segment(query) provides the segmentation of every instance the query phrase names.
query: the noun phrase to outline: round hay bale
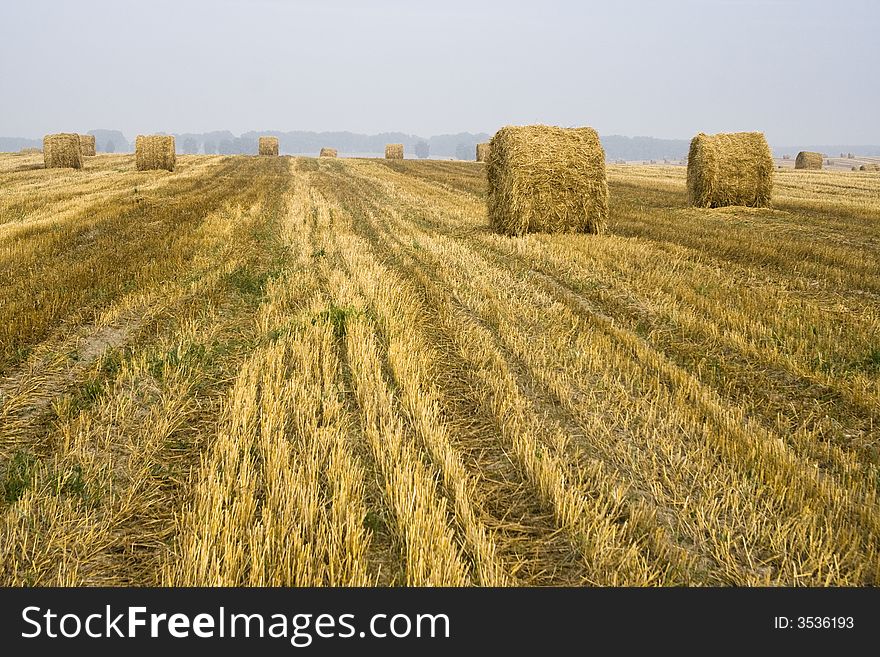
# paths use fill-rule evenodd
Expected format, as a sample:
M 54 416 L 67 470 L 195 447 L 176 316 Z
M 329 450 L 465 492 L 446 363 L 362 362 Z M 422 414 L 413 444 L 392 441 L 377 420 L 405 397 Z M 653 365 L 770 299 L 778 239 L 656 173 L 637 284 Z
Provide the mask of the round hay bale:
M 174 171 L 176 163 L 175 144 L 174 137 L 169 135 L 138 135 L 136 139 L 136 170 L 161 170 Z
M 79 135 L 75 133 L 59 133 L 44 136 L 43 148 L 45 168 L 66 168 L 83 169 L 82 152 Z
M 859 171 L 880 171 L 880 164 L 868 163 L 870 164 L 864 164 L 859 167 Z
M 490 151 L 490 143 L 480 143 L 476 145 L 476 162 L 486 162 L 488 158 Z
M 608 214 L 608 189 L 606 177 L 605 155 L 597 131 L 587 127 L 570 129 L 541 125 L 503 127 L 492 138 L 486 167 L 488 183 L 488 214 L 493 228 L 502 234 L 517 235 L 533 232 L 564 233 L 568 232 L 603 233 L 606 227 Z
M 259 139 L 259 145 L 258 147 L 260 156 L 279 156 L 279 141 L 277 137 L 269 136 L 261 136 Z
M 823 167 L 823 159 L 822 154 L 815 152 L 800 151 L 798 154 L 795 161 L 795 169 L 804 169 L 821 170 Z
M 689 202 L 696 207 L 712 208 L 735 205 L 753 207 L 769 207 L 772 191 L 774 161 L 763 133 L 755 132 L 709 134 L 700 133 L 692 139 L 688 156 L 687 185 Z
M 328 157 L 337 158 L 337 149 L 324 147 L 325 148 L 321 148 L 319 156 L 322 157 Z
M 95 136 L 91 135 L 79 135 L 81 150 L 83 156 L 96 156 L 96 145 Z
M 404 159 L 404 148 L 403 144 L 387 144 L 385 150 L 385 159 Z

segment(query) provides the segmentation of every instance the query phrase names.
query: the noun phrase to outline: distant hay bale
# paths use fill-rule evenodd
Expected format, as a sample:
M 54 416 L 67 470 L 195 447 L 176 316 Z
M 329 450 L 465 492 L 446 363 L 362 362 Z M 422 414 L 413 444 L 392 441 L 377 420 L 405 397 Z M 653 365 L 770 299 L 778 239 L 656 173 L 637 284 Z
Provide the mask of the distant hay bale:
M 337 149 L 324 147 L 325 148 L 321 148 L 319 156 L 322 157 L 326 157 L 337 158 Z
M 19 153 L 22 154 L 39 154 L 43 151 L 39 148 L 31 147 L 28 147 L 20 149 Z
M 136 139 L 136 170 L 161 170 L 174 171 L 176 163 L 175 141 L 173 136 L 165 135 L 138 135 Z
M 812 169 L 821 170 L 823 167 L 823 158 L 821 154 L 816 152 L 801 151 L 798 154 L 795 161 L 795 169 Z
M 476 162 L 486 162 L 488 159 L 490 151 L 490 143 L 480 143 L 476 145 Z
M 767 207 L 770 203 L 772 190 L 774 162 L 769 147 L 763 134 L 759 132 L 708 134 L 700 133 L 692 139 L 688 156 L 687 185 L 689 202 L 696 207 L 710 208 L 736 205 L 754 207 Z
M 74 133 L 60 133 L 45 136 L 43 142 L 44 163 L 46 168 L 66 168 L 83 169 L 82 152 L 79 135 Z
M 486 167 L 488 183 L 488 214 L 494 230 L 507 235 L 521 235 L 532 232 L 566 233 L 571 232 L 601 233 L 605 230 L 608 214 L 608 189 L 606 175 L 605 154 L 596 131 L 588 127 L 570 129 L 541 125 L 503 127 L 492 138 Z
M 95 136 L 91 135 L 79 135 L 81 150 L 83 156 L 96 156 L 96 145 Z
M 870 164 L 864 164 L 859 167 L 859 171 L 880 171 L 880 164 L 868 163 Z
M 277 137 L 267 136 L 261 136 L 259 139 L 259 156 L 279 156 L 279 141 Z
M 385 159 L 404 159 L 404 148 L 403 144 L 387 144 L 385 150 Z

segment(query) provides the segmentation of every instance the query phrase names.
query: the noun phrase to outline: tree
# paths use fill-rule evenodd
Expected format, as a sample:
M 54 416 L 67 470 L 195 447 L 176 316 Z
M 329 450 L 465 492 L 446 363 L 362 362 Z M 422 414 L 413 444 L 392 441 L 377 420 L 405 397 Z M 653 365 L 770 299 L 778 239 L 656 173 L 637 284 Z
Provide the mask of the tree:
M 204 152 L 207 156 L 207 154 L 215 154 L 217 149 L 216 144 L 212 141 L 204 141 Z
M 455 157 L 459 160 L 471 160 L 475 159 L 475 146 L 460 142 L 456 145 L 455 152 Z
M 183 140 L 183 153 L 188 154 L 194 154 L 198 152 L 198 145 L 195 139 L 190 137 Z
M 115 145 L 113 141 L 109 139 L 104 149 L 106 153 L 115 153 Z
M 414 151 L 417 157 L 421 159 L 425 159 L 429 157 L 430 149 L 429 144 L 423 140 L 421 140 L 414 145 Z

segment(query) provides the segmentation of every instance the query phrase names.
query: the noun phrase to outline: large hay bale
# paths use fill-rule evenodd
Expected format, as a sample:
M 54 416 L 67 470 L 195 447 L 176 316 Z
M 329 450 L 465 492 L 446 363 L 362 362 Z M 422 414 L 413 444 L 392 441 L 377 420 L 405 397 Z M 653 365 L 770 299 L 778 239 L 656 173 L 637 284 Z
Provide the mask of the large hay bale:
M 385 150 L 385 159 L 404 159 L 404 148 L 403 144 L 387 144 Z
M 487 163 L 488 193 L 488 214 L 493 227 L 502 234 L 517 235 L 532 232 L 573 232 L 600 233 L 605 231 L 608 214 L 608 188 L 606 178 L 605 154 L 596 131 L 588 127 L 570 129 L 541 125 L 503 127 L 492 137 Z
M 79 135 L 75 133 L 59 133 L 45 136 L 43 142 L 44 163 L 46 168 L 66 168 L 83 169 L 82 153 Z
M 488 158 L 490 151 L 490 143 L 480 143 L 476 145 L 476 162 L 486 162 Z
M 165 135 L 137 135 L 136 140 L 136 170 L 163 170 L 174 171 L 176 163 L 175 141 L 173 136 Z
M 337 149 L 324 147 L 326 148 L 321 148 L 319 156 L 322 157 L 328 157 L 337 158 Z
M 96 156 L 96 145 L 95 136 L 91 135 L 79 135 L 81 151 L 83 156 Z
M 259 156 L 279 156 L 279 141 L 277 137 L 269 136 L 261 136 L 259 139 Z
M 859 171 L 880 171 L 880 164 L 872 163 L 864 164 L 859 167 Z
M 772 191 L 774 163 L 769 147 L 763 134 L 758 132 L 742 132 L 738 133 L 720 133 L 715 135 L 699 134 L 692 139 L 688 158 L 687 183 L 689 201 L 693 206 L 709 208 L 736 205 L 754 207 L 765 207 L 769 205 Z
M 798 153 L 795 162 L 795 169 L 810 169 L 821 170 L 823 167 L 823 157 L 821 153 L 802 151 Z

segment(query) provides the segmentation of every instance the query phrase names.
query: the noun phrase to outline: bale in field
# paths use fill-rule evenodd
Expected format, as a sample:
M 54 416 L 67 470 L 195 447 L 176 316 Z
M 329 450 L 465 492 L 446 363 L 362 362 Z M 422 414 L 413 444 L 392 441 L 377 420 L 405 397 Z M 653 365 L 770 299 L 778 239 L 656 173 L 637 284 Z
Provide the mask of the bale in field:
M 337 157 L 337 150 L 333 148 L 323 147 L 325 148 L 321 148 L 319 156 L 322 157 L 330 157 L 334 158 Z
M 46 168 L 68 168 L 83 169 L 82 152 L 79 135 L 74 133 L 59 133 L 45 136 L 43 142 L 44 163 Z
M 812 169 L 821 170 L 823 166 L 823 158 L 820 153 L 812 152 L 802 151 L 798 153 L 795 162 L 795 169 Z
M 173 136 L 165 135 L 138 135 L 136 139 L 136 170 L 153 170 L 162 169 L 173 172 L 176 164 L 175 141 Z
M 709 134 L 700 133 L 692 139 L 688 158 L 687 183 L 689 202 L 696 207 L 710 208 L 735 205 L 754 207 L 765 207 L 769 205 L 772 191 L 774 162 L 764 134 L 756 132 Z
M 507 235 L 520 235 L 531 232 L 583 232 L 596 234 L 604 232 L 608 215 L 608 189 L 606 175 L 605 154 L 596 131 L 587 127 L 570 129 L 541 125 L 503 127 L 492 138 L 486 167 L 488 183 L 488 214 L 494 230 Z
M 476 145 L 476 162 L 486 162 L 488 158 L 490 151 L 490 143 L 480 143 Z
M 259 156 L 279 156 L 279 141 L 277 137 L 267 136 L 261 136 L 259 139 Z
M 404 148 L 403 144 L 387 144 L 385 150 L 385 159 L 404 159 Z
M 864 164 L 859 167 L 859 171 L 880 171 L 880 164 L 868 163 L 870 164 Z
M 81 150 L 83 156 L 96 156 L 96 146 L 95 137 L 92 135 L 79 135 Z

